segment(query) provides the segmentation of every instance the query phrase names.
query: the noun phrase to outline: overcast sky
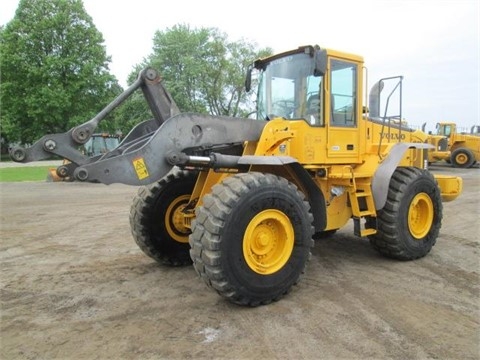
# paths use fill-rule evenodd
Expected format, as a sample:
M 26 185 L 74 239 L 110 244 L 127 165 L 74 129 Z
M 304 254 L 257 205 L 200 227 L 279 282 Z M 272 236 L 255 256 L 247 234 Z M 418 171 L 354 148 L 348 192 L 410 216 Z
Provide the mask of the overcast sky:
M 242 39 L 262 47 L 270 47 L 279 52 L 309 44 L 363 55 L 368 71 L 369 87 L 379 78 L 400 75 L 404 75 L 403 92 L 403 115 L 411 126 L 418 126 L 427 121 L 427 130 L 433 130 L 437 121 L 455 121 L 459 126 L 469 127 L 480 122 L 480 0 L 350 0 L 321 1 L 303 0 L 281 2 L 250 0 L 235 2 L 204 0 L 178 0 L 170 1 L 148 0 L 84 0 L 85 9 L 104 38 L 108 55 L 112 56 L 111 71 L 124 87 L 131 69 L 151 52 L 153 36 L 156 30 L 165 30 L 177 24 L 188 24 L 192 27 L 214 27 L 227 34 L 231 41 Z M 0 26 L 12 19 L 18 4 L 18 0 L 0 0 Z

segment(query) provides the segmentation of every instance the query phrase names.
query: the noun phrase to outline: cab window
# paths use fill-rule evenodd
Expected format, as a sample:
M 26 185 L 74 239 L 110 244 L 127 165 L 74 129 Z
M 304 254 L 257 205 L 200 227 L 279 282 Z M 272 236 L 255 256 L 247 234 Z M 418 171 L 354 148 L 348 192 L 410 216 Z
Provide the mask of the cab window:
M 323 111 L 323 100 L 322 83 L 323 77 L 319 77 L 311 75 L 307 77 L 307 90 L 306 99 L 305 114 L 301 114 L 307 121 L 310 125 L 317 126 L 324 126 Z
M 303 119 L 312 126 L 324 126 L 323 113 L 323 76 L 315 76 L 313 73 L 314 63 L 311 55 L 300 53 L 272 61 L 268 65 L 259 75 L 259 82 L 257 102 L 257 118 L 267 120 L 277 117 L 281 117 L 288 120 L 298 120 Z
M 357 101 L 356 96 L 356 80 L 357 76 L 356 69 L 357 69 L 356 65 L 349 62 L 332 59 L 331 62 L 331 85 L 330 92 L 331 96 L 330 101 L 330 122 L 331 126 L 346 127 L 352 127 L 356 126 L 356 105 Z

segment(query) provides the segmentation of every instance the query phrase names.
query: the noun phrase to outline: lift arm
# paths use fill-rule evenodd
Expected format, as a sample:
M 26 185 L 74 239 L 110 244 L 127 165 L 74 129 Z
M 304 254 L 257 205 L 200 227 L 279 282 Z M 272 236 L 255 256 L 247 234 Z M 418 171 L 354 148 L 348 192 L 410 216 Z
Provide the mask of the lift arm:
M 148 68 L 140 72 L 136 81 L 98 114 L 90 120 L 63 133 L 46 135 L 28 148 L 14 147 L 10 153 L 12 160 L 23 163 L 46 159 L 56 155 L 71 161 L 69 165 L 62 165 L 56 172 L 63 177 L 72 176 L 79 181 L 98 182 L 107 184 L 120 183 L 135 185 L 144 185 L 158 180 L 168 173 L 185 151 L 191 156 L 205 149 L 221 146 L 237 146 L 246 141 L 255 141 L 259 139 L 266 122 L 256 120 L 227 117 L 220 117 L 180 112 L 169 92 L 165 88 L 157 71 Z M 117 147 L 101 156 L 91 158 L 79 152 L 78 147 L 88 141 L 101 121 L 140 87 L 155 118 L 136 125 Z

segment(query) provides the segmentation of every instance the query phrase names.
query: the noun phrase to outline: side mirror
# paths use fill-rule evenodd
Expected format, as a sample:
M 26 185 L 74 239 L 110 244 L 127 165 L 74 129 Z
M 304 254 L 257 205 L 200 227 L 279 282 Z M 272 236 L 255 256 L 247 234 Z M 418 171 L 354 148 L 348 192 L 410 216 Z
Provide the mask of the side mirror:
M 314 61 L 315 65 L 314 72 L 314 76 L 324 76 L 327 70 L 327 54 L 326 50 L 322 49 L 317 49 L 315 52 L 315 57 Z
M 251 85 L 252 69 L 252 65 L 249 65 L 247 69 L 246 77 L 245 82 L 245 89 L 247 93 L 251 90 Z

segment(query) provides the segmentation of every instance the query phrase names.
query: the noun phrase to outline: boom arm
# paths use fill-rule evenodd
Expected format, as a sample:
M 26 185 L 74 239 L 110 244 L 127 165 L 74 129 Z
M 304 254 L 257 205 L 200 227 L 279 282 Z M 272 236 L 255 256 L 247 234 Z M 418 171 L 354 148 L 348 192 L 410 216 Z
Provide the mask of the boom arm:
M 228 117 L 216 117 L 205 115 L 187 113 L 181 114 L 172 97 L 162 84 L 161 78 L 155 70 L 148 68 L 141 72 L 134 83 L 91 120 L 71 129 L 67 133 L 53 134 L 44 136 L 29 148 L 16 147 L 11 150 L 11 158 L 17 162 L 28 162 L 45 159 L 57 155 L 72 162 L 67 165 L 63 165 L 56 171 L 63 177 L 72 176 L 81 181 L 110 183 L 121 183 L 133 185 L 144 185 L 158 180 L 168 173 L 174 165 L 180 164 L 179 159 L 184 159 L 187 151 L 188 155 L 195 155 L 199 152 L 220 146 L 229 146 L 259 139 L 265 123 L 261 121 Z M 143 122 L 134 127 L 117 148 L 101 156 L 92 158 L 80 153 L 77 148 L 89 139 L 98 125 L 108 114 L 122 103 L 138 88 L 142 90 L 145 98 L 155 118 Z
M 50 158 L 53 155 L 57 155 L 67 159 L 79 165 L 88 163 L 92 160 L 77 151 L 77 147 L 87 142 L 94 132 L 100 122 L 112 111 L 122 103 L 135 91 L 139 88 L 141 88 L 154 116 L 157 129 L 165 120 L 172 116 L 181 113 L 168 92 L 163 86 L 162 80 L 157 72 L 151 68 L 147 68 L 140 72 L 135 82 L 92 119 L 82 124 L 71 129 L 66 133 L 46 135 L 36 142 L 30 148 L 14 147 L 10 153 L 12 160 L 18 162 L 28 162 Z M 133 136 L 127 136 L 131 142 L 140 135 L 138 129 Z M 149 122 L 148 126 L 150 130 L 155 124 Z

